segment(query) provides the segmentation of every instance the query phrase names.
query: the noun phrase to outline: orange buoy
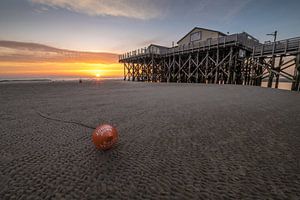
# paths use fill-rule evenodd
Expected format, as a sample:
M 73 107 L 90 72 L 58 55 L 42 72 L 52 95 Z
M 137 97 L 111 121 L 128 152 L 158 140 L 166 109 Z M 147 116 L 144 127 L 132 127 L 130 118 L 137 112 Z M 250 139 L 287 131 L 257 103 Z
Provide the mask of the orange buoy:
M 106 150 L 110 149 L 117 141 L 118 139 L 118 133 L 116 129 L 110 125 L 106 124 L 104 124 L 97 127 L 96 128 L 93 133 L 92 138 L 93 142 L 95 145 L 97 149 Z

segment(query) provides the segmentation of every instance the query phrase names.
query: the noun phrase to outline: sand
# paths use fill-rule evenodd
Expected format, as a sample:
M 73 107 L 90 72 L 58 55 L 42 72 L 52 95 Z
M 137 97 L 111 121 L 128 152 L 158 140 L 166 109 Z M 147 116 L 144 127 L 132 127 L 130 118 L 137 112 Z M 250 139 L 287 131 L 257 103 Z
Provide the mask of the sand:
M 0 199 L 158 199 L 219 199 L 223 198 L 242 199 L 297 199 L 300 195 L 300 170 L 299 165 L 300 145 L 300 93 L 274 89 L 246 86 L 224 85 L 145 83 L 118 81 L 102 81 L 81 83 L 75 82 L 15 83 L 0 84 Z M 45 119 L 36 114 L 36 110 L 53 117 L 80 122 L 92 126 L 104 123 L 112 124 L 118 129 L 120 138 L 118 145 L 114 148 L 105 152 L 95 150 L 91 138 L 93 130 L 73 124 L 67 124 Z

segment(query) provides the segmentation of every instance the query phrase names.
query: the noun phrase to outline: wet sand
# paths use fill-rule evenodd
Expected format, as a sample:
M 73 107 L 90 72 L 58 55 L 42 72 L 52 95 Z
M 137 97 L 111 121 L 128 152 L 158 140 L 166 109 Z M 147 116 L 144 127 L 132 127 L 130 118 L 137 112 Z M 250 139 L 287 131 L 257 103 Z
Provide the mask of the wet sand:
M 146 83 L 115 81 L 85 82 L 81 84 L 74 82 L 19 83 L 0 84 L 0 199 L 183 199 L 265 199 L 269 198 L 280 199 L 297 199 L 300 195 L 300 165 L 299 161 L 300 149 L 300 93 L 281 90 L 248 86 L 221 85 Z M 47 120 L 37 115 L 36 110 L 56 118 L 76 121 L 92 126 L 102 123 L 112 124 L 118 129 L 120 137 L 119 145 L 106 152 L 96 151 L 91 140 L 92 130 L 84 127 Z

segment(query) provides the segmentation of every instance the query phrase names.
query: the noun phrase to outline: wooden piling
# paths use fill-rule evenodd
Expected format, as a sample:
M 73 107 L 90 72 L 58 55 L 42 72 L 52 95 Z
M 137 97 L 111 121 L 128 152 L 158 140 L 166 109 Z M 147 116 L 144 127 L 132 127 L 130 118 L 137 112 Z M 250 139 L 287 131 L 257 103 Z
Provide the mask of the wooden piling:
M 292 90 L 295 91 L 300 91 L 300 53 L 298 54 L 297 55 L 295 59 L 295 63 L 294 76 L 294 80 L 292 86 Z

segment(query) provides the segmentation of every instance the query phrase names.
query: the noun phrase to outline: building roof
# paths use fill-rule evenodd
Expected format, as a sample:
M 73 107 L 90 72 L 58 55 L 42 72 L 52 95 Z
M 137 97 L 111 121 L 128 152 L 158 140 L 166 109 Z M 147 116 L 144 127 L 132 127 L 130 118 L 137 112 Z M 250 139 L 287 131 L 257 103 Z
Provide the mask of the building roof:
M 250 36 L 250 39 L 254 40 L 259 43 L 259 40 L 248 33 L 246 32 L 242 32 L 245 33 L 249 38 Z
M 222 32 L 210 29 L 203 28 L 199 27 L 195 27 L 190 31 L 183 37 L 177 42 L 177 44 L 192 32 L 196 29 L 199 29 L 209 31 L 216 32 L 224 36 L 226 36 L 226 34 L 222 33 Z
M 148 47 L 154 46 L 160 48 L 165 48 L 169 49 L 170 47 L 163 46 L 154 44 L 150 44 Z

